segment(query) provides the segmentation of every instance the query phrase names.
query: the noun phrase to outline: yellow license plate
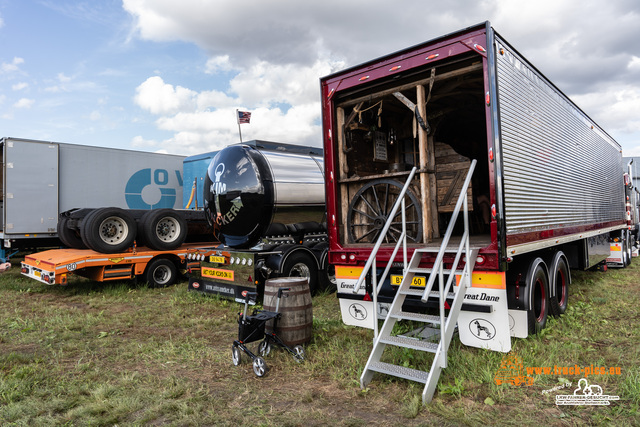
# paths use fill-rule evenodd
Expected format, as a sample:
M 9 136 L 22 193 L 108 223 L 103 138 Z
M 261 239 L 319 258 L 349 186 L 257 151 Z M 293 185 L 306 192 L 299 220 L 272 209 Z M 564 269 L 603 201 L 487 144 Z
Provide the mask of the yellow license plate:
M 34 271 L 34 275 L 39 278 L 41 277 L 41 271 L 36 271 L 38 270 Z
M 420 276 L 414 276 L 413 280 L 412 281 L 411 286 L 421 287 L 425 287 L 426 285 L 426 277 Z M 403 276 L 399 275 L 391 275 L 391 284 L 395 286 L 399 286 L 402 282 Z
M 210 262 L 213 263 L 219 263 L 224 264 L 225 262 L 225 257 L 223 256 L 210 256 Z

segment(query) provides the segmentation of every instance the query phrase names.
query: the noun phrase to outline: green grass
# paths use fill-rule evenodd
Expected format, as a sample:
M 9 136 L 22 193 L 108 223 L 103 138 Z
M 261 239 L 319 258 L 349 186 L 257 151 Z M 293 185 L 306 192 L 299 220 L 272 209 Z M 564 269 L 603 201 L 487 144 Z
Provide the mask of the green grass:
M 366 389 L 361 390 L 358 381 L 372 345 L 372 331 L 346 326 L 341 322 L 338 301 L 333 293 L 314 297 L 313 339 L 305 347 L 308 359 L 299 365 L 286 353 L 276 348 L 266 359 L 271 370 L 264 379 L 254 377 L 249 361 L 237 367 L 231 364 L 230 346 L 237 333 L 237 314 L 243 307 L 225 299 L 187 292 L 186 282 L 161 290 L 125 282 L 99 284 L 74 277 L 66 287 L 48 287 L 21 276 L 15 267 L 0 276 L 0 421 L 2 425 L 331 425 L 363 426 L 372 425 L 640 425 L 640 387 L 639 260 L 635 259 L 630 268 L 604 272 L 574 272 L 567 314 L 551 320 L 541 334 L 524 340 L 514 339 L 513 348 L 526 366 L 620 366 L 622 375 L 588 377 L 610 395 L 620 395 L 620 400 L 606 407 L 555 406 L 555 393 L 542 394 L 566 380 L 576 384 L 579 376 L 537 375 L 532 386 L 495 385 L 494 378 L 503 354 L 462 346 L 455 335 L 450 349 L 448 362 L 431 405 L 421 405 L 422 386 L 408 381 L 376 375 Z M 389 355 L 395 361 L 415 368 L 430 363 L 429 357 L 399 349 Z

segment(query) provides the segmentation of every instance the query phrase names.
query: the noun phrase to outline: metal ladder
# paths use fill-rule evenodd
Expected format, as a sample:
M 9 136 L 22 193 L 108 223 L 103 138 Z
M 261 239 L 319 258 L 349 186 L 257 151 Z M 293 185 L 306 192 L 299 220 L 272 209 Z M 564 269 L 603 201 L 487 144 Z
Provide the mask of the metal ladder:
M 373 348 L 360 379 L 361 388 L 365 388 L 371 380 L 375 372 L 381 373 L 418 382 L 425 384 L 422 396 L 423 403 L 430 402 L 435 392 L 441 371 L 447 367 L 447 351 L 456 326 L 458 315 L 461 309 L 467 288 L 471 286 L 471 276 L 479 250 L 469 248 L 469 236 L 467 192 L 476 161 L 473 160 L 462 188 L 448 228 L 439 250 L 424 248 L 415 250 L 409 263 L 405 268 L 402 281 L 389 310 L 388 314 L 379 334 L 375 335 Z M 433 353 L 434 357 L 430 371 L 424 371 L 384 362 L 380 360 L 387 345 Z M 398 320 L 409 320 L 439 327 L 439 342 L 435 343 L 425 339 L 405 336 L 392 335 L 392 331 Z M 403 306 L 408 296 L 420 296 L 422 302 L 426 303 L 429 298 L 437 298 L 439 315 L 429 315 L 403 311 Z M 464 232 L 457 250 L 448 249 L 449 243 L 458 214 L 463 207 Z M 430 276 L 424 290 L 412 288 L 411 284 L 416 274 Z M 432 257 L 437 254 L 432 268 L 422 268 L 418 267 L 426 256 Z M 445 268 L 444 255 L 456 255 L 449 268 Z M 448 316 L 445 311 L 445 301 L 452 298 Z M 461 277 L 457 287 L 453 282 L 457 274 Z M 464 267 L 457 268 L 464 254 Z M 438 278 L 438 288 L 434 291 L 434 285 Z M 375 252 L 370 257 L 375 260 Z

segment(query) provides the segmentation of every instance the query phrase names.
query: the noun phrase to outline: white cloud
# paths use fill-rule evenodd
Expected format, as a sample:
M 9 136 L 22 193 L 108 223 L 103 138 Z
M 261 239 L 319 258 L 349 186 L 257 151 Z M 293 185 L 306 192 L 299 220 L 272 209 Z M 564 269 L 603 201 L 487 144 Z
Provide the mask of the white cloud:
M 605 8 L 598 0 L 540 0 L 536 2 L 515 2 L 511 0 L 451 0 L 447 2 L 430 2 L 427 12 L 424 2 L 407 2 L 325 0 L 321 2 L 260 1 L 239 3 L 234 0 L 207 2 L 196 0 L 123 0 L 123 7 L 134 19 L 134 33 L 142 39 L 159 42 L 180 41 L 197 44 L 208 56 L 203 72 L 216 76 L 231 75 L 225 90 L 192 90 L 182 80 L 165 81 L 158 76 L 149 78 L 136 89 L 136 104 L 158 117 L 156 123 L 160 129 L 172 132 L 174 136 L 158 144 L 168 147 L 180 147 L 192 153 L 237 141 L 235 107 L 253 111 L 252 124 L 243 127 L 243 137 L 315 144 L 320 143 L 320 115 L 319 78 L 330 73 L 484 21 L 489 19 L 497 31 L 607 130 L 632 132 L 638 124 L 631 112 L 638 111 L 638 83 L 640 79 L 640 44 L 632 42 L 640 39 L 639 4 L 626 0 L 610 0 Z
M 142 108 L 154 114 L 173 114 L 194 109 L 196 105 L 196 101 L 197 93 L 184 87 L 166 84 L 160 76 L 155 76 L 149 78 L 136 88 L 135 102 Z
M 32 99 L 24 98 L 22 98 L 12 105 L 16 108 L 25 109 L 31 108 L 35 101 Z
M 90 113 L 89 118 L 91 121 L 95 121 L 100 120 L 101 116 L 101 113 L 95 110 Z
M 24 63 L 24 59 L 19 57 L 14 57 L 11 63 L 2 63 L 0 66 L 0 70 L 4 73 L 8 73 L 15 72 L 19 70 L 19 66 L 23 64 Z
M 211 58 L 207 60 L 205 68 L 208 74 L 215 74 L 219 72 L 224 72 L 234 70 L 234 68 L 230 61 L 229 55 L 222 55 L 216 56 Z
M 25 89 L 29 86 L 28 83 L 24 82 L 20 82 L 11 86 L 13 91 L 19 91 Z

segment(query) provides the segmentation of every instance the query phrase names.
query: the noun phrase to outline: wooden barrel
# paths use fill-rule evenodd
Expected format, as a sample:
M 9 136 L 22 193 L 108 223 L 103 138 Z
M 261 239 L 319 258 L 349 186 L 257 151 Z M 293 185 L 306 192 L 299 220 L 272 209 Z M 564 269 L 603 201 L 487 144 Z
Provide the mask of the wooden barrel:
M 290 288 L 290 290 L 285 292 L 280 299 L 279 310 L 281 317 L 278 321 L 275 332 L 288 346 L 292 346 L 308 342 L 312 338 L 313 319 L 311 295 L 307 279 L 298 277 L 284 277 L 279 278 L 269 279 L 265 282 L 263 304 L 264 309 L 270 311 L 275 311 L 277 302 L 277 294 L 279 288 Z M 266 331 L 270 333 L 273 329 L 273 321 L 269 321 L 266 326 Z

